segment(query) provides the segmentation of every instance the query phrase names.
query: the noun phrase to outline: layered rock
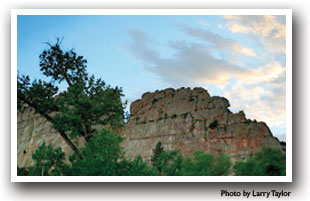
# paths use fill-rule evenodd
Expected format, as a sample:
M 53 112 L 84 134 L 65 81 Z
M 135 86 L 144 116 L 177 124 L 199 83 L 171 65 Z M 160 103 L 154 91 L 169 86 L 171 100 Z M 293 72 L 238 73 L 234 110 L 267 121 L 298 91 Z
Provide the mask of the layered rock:
M 71 149 L 57 131 L 53 128 L 52 124 L 40 115 L 35 113 L 31 108 L 27 108 L 22 112 L 18 112 L 17 117 L 17 162 L 19 167 L 25 167 L 29 166 L 33 164 L 32 155 L 36 150 L 44 141 L 47 145 L 51 144 L 54 148 L 59 147 L 69 156 L 73 151 Z
M 273 137 L 267 125 L 263 122 L 257 122 L 246 119 L 245 114 L 241 111 L 235 114 L 228 109 L 229 103 L 227 99 L 215 96 L 211 97 L 205 89 L 201 88 L 181 88 L 177 90 L 171 88 L 153 93 L 145 93 L 141 99 L 136 101 L 131 104 L 130 111 L 131 116 L 123 132 L 123 134 L 126 139 L 123 145 L 126 151 L 127 157 L 134 157 L 140 154 L 145 160 L 149 160 L 152 154 L 152 150 L 160 140 L 166 150 L 179 149 L 185 155 L 190 155 L 197 150 L 203 150 L 215 154 L 220 154 L 225 153 L 237 160 L 243 159 L 258 151 L 264 146 L 268 147 L 281 148 L 280 143 L 277 138 Z
M 281 148 L 280 142 L 273 137 L 269 129 L 265 123 L 248 120 L 242 111 L 238 113 L 234 114 L 228 109 L 229 103 L 227 99 L 215 96 L 211 97 L 205 89 L 201 88 L 189 89 L 191 88 L 183 88 L 176 90 L 170 88 L 165 90 L 144 94 L 141 99 L 132 103 L 130 109 L 131 116 L 122 132 L 125 139 L 123 146 L 128 157 L 134 157 L 140 155 L 146 160 L 150 160 L 152 154 L 152 150 L 160 140 L 166 150 L 179 149 L 185 155 L 190 155 L 197 150 L 203 150 L 216 154 L 226 153 L 236 159 L 243 159 L 262 148 L 263 146 Z M 68 155 L 72 153 L 71 149 L 57 132 L 52 127 L 51 123 L 46 120 L 38 114 L 36 114 L 28 108 L 23 112 L 18 112 L 17 118 L 18 122 L 17 129 L 17 142 L 18 166 L 23 167 L 33 165 L 32 155 L 37 148 L 44 142 L 55 147 L 61 147 L 64 152 Z M 83 144 L 80 138 L 79 145 Z

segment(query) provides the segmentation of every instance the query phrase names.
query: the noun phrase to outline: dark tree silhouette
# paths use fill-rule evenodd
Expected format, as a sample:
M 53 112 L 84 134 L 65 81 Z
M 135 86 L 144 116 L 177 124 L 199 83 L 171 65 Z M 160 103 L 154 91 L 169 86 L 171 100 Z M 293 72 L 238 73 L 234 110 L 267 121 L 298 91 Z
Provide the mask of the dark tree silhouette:
M 95 131 L 95 127 L 99 125 L 111 127 L 113 129 L 119 129 L 123 124 L 123 110 L 125 106 L 121 101 L 122 89 L 117 87 L 113 88 L 105 83 L 102 79 L 95 79 L 94 75 L 89 76 L 86 70 L 86 65 L 87 61 L 82 56 L 78 56 L 74 50 L 63 51 L 60 46 L 60 41 L 58 38 L 55 45 L 48 44 L 49 48 L 43 51 L 40 57 L 40 69 L 45 76 L 50 79 L 49 81 L 35 80 L 31 82 L 29 76 L 18 76 L 17 85 L 18 109 L 21 110 L 26 107 L 32 107 L 36 113 L 41 115 L 51 123 L 61 136 L 72 149 L 77 152 L 78 150 L 72 139 L 78 136 L 83 137 L 87 143 Z M 65 82 L 67 86 L 66 90 L 60 93 L 57 84 Z

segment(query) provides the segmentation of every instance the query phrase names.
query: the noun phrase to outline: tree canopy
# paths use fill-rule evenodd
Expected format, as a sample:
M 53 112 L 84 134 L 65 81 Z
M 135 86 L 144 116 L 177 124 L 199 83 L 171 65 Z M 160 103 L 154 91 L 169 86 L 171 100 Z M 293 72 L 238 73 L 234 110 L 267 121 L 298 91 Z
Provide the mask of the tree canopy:
M 274 149 L 265 147 L 261 151 L 256 153 L 245 161 L 239 161 L 235 163 L 234 170 L 235 174 L 239 176 L 285 176 L 286 174 L 286 156 L 284 152 L 278 149 Z
M 117 129 L 123 126 L 123 110 L 126 105 L 121 102 L 122 93 L 122 89 L 118 87 L 112 87 L 106 84 L 101 78 L 96 79 L 94 75 L 89 76 L 87 72 L 87 61 L 82 56 L 78 56 L 74 50 L 65 51 L 61 49 L 59 39 L 56 44 L 52 45 L 48 43 L 49 48 L 43 51 L 39 57 L 40 61 L 40 71 L 46 76 L 47 80 L 36 79 L 31 82 L 30 77 L 26 75 L 18 76 L 17 81 L 17 89 L 18 109 L 22 111 L 24 107 L 31 107 L 37 113 L 41 115 L 48 120 L 72 149 L 77 152 L 78 150 L 77 146 L 71 140 L 78 136 L 83 138 L 87 143 L 91 139 L 98 125 L 107 126 L 113 129 Z M 67 88 L 63 91 L 59 91 L 58 85 L 65 82 Z

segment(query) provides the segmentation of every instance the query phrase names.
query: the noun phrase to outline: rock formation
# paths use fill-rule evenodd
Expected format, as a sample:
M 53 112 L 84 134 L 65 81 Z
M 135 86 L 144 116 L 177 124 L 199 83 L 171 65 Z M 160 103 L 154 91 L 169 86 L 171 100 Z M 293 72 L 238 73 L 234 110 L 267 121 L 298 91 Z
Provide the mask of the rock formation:
M 237 160 L 243 159 L 260 150 L 263 146 L 281 148 L 280 143 L 277 138 L 273 137 L 267 125 L 263 122 L 257 122 L 246 119 L 245 114 L 241 111 L 235 114 L 228 109 L 229 103 L 227 99 L 215 96 L 211 97 L 205 89 L 201 88 L 195 88 L 192 90 L 189 88 L 181 88 L 177 90 L 171 88 L 153 93 L 145 93 L 140 100 L 135 101 L 131 104 L 130 111 L 131 116 L 123 133 L 126 139 L 124 147 L 128 156 L 132 157 L 140 155 L 145 159 L 149 161 L 152 154 L 152 150 L 155 146 L 157 142 L 161 141 L 166 150 L 179 149 L 185 155 L 190 155 L 197 150 L 203 150 L 215 154 L 220 154 L 225 153 Z
M 17 162 L 19 167 L 26 167 L 32 165 L 33 161 L 32 160 L 32 155 L 36 150 L 44 141 L 47 145 L 51 144 L 54 147 L 61 147 L 62 149 L 67 155 L 73 152 L 63 139 L 52 126 L 53 125 L 40 115 L 35 113 L 31 108 L 27 108 L 22 112 L 18 111 L 17 118 Z
M 125 139 L 123 146 L 128 157 L 134 157 L 140 155 L 146 160 L 149 161 L 152 154 L 152 150 L 160 140 L 166 150 L 179 149 L 185 155 L 189 155 L 198 150 L 202 150 L 216 154 L 226 153 L 237 160 L 246 158 L 253 153 L 259 150 L 264 146 L 281 148 L 280 142 L 273 137 L 269 129 L 265 123 L 248 120 L 242 111 L 238 113 L 234 114 L 228 109 L 229 103 L 227 99 L 215 96 L 211 97 L 205 89 L 201 88 L 189 89 L 191 88 L 182 88 L 175 90 L 171 88 L 168 89 L 144 94 L 141 99 L 136 101 L 131 104 L 130 111 L 131 116 L 122 132 Z M 32 164 L 32 153 L 44 142 L 51 144 L 55 147 L 61 147 L 64 152 L 69 156 L 72 152 L 60 135 L 53 129 L 51 124 L 38 114 L 36 114 L 28 108 L 23 112 L 18 112 L 18 124 L 17 128 L 18 166 L 23 167 L 28 166 Z

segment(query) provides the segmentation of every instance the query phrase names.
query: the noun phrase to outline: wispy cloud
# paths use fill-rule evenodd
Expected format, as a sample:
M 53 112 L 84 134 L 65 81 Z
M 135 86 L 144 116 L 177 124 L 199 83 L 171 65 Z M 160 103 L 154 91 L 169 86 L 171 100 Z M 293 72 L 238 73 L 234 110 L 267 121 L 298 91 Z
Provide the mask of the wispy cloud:
M 138 30 L 131 31 L 129 33 L 132 38 L 132 42 L 129 47 L 132 54 L 138 59 L 145 63 L 145 69 L 158 75 L 166 81 L 176 86 L 194 81 L 207 84 L 228 84 L 231 78 L 235 78 L 249 84 L 261 83 L 275 79 L 281 75 L 286 69 L 278 63 L 274 63 L 270 65 L 260 67 L 256 69 L 247 68 L 243 68 L 239 66 L 222 59 L 215 58 L 212 54 L 208 45 L 197 43 L 191 43 L 184 41 L 170 41 L 167 46 L 176 52 L 170 58 L 162 57 L 159 52 L 150 47 L 151 40 L 147 35 L 147 34 Z M 215 37 L 211 37 L 215 43 L 221 45 L 221 42 L 220 38 L 213 35 Z M 212 33 L 207 33 L 211 36 L 212 36 Z
M 148 46 L 149 45 L 154 42 L 147 34 L 137 29 L 129 29 L 128 32 L 134 42 L 129 46 L 130 49 L 132 54 L 138 59 L 142 60 L 143 61 L 154 62 L 156 63 L 158 61 L 159 57 L 159 53 Z
M 203 20 L 201 20 L 197 23 L 204 26 L 209 26 L 209 23 Z
M 245 110 L 248 118 L 260 120 L 267 122 L 269 126 L 285 126 L 286 111 L 285 106 L 286 106 L 285 89 L 285 79 L 282 79 L 285 75 L 283 73 L 279 79 L 264 83 L 249 85 L 244 84 L 241 80 L 232 85 L 226 85 L 226 87 L 223 91 L 224 96 L 229 99 L 232 107 L 237 110 Z M 281 80 L 281 83 L 275 83 Z M 274 87 L 270 87 L 271 84 Z
M 212 83 L 219 84 L 228 83 L 232 75 L 239 78 L 246 78 L 249 76 L 255 76 L 255 73 L 248 69 L 244 69 L 237 66 L 226 61 L 214 58 L 210 52 L 210 48 L 202 44 L 196 43 L 189 43 L 185 41 L 169 41 L 168 47 L 173 49 L 175 52 L 173 56 L 169 58 L 165 58 L 160 56 L 159 52 L 151 48 L 148 42 L 146 34 L 138 30 L 132 31 L 129 32 L 133 42 L 130 44 L 129 49 L 134 56 L 145 63 L 145 69 L 158 75 L 167 82 L 177 87 L 186 84 L 188 84 L 194 81 L 204 83 Z
M 278 21 L 275 16 L 266 15 L 263 15 L 259 16 L 223 16 L 223 18 L 228 20 L 228 25 L 231 31 L 233 32 L 252 33 L 259 36 L 264 37 L 269 37 L 276 38 L 285 37 L 286 33 L 286 26 Z
M 285 53 L 286 49 L 285 48 L 286 27 L 285 20 L 285 16 L 278 16 L 262 15 L 260 16 L 223 16 L 223 18 L 227 20 L 227 25 L 230 30 L 234 33 L 246 33 L 255 35 L 262 39 L 266 49 L 272 53 Z
M 256 54 L 252 48 L 249 48 L 244 46 L 238 42 L 234 40 L 229 38 L 225 38 L 217 34 L 211 32 L 205 29 L 195 28 L 182 24 L 177 24 L 178 28 L 179 26 L 183 31 L 189 35 L 199 38 L 206 42 L 207 42 L 212 45 L 213 48 L 225 50 L 229 50 L 229 49 L 235 53 L 240 54 L 242 54 L 248 56 L 256 56 Z

